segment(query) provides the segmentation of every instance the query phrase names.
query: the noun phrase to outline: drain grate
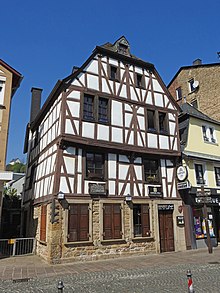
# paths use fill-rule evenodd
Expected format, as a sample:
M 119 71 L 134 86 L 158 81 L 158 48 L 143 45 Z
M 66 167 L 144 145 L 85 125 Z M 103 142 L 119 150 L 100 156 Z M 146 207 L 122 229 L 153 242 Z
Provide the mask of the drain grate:
M 208 264 L 220 264 L 218 261 L 214 261 L 212 262 L 208 262 Z
M 13 283 L 16 283 L 27 282 L 31 279 L 29 278 L 21 278 L 19 279 L 13 279 Z

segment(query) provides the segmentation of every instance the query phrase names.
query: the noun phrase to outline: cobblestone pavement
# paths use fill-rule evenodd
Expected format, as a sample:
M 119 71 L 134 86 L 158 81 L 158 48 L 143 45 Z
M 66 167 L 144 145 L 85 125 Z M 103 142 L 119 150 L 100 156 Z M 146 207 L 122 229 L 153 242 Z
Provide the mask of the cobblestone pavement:
M 91 293 L 143 293 L 170 292 L 178 293 L 187 292 L 187 280 L 186 273 L 189 268 L 192 272 L 193 276 L 193 284 L 195 292 L 208 293 L 220 293 L 220 248 L 216 248 L 213 254 L 208 254 L 207 250 L 198 250 L 182 252 L 168 253 L 156 255 L 140 256 L 121 258 L 100 261 L 76 263 L 61 265 L 48 265 L 36 256 L 7 259 L 0 260 L 0 292 L 9 292 L 13 293 L 28 292 L 42 292 L 46 293 L 58 292 L 57 284 L 60 279 L 64 282 L 64 293 L 78 292 Z

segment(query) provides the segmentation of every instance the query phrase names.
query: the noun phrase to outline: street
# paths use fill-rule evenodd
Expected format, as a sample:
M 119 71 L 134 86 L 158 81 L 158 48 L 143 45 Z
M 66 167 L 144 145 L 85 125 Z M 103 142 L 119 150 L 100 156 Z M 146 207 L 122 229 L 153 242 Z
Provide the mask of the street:
M 0 273 L 2 281 L 0 283 L 0 292 L 49 292 L 59 292 L 57 288 L 58 281 L 62 279 L 64 286 L 63 293 L 79 292 L 100 293 L 111 293 L 121 292 L 125 293 L 160 292 L 174 292 L 176 293 L 187 292 L 187 278 L 186 273 L 189 268 L 192 272 L 193 286 L 196 293 L 201 292 L 205 293 L 212 292 L 220 292 L 220 248 L 215 248 L 213 254 L 209 254 L 206 249 L 197 250 L 182 252 L 167 253 L 156 255 L 136 256 L 98 261 L 90 262 L 73 263 L 62 265 L 48 265 L 36 256 L 19 257 L 12 259 L 1 259 Z

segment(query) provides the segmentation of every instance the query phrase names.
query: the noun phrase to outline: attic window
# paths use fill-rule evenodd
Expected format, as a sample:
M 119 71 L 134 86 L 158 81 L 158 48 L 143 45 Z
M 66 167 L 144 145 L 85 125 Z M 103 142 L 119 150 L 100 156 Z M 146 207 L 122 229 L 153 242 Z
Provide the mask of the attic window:
M 118 53 L 127 55 L 128 53 L 128 46 L 124 44 L 120 43 L 119 42 L 118 49 Z
M 136 85 L 139 87 L 144 88 L 144 76 L 141 74 L 136 73 Z

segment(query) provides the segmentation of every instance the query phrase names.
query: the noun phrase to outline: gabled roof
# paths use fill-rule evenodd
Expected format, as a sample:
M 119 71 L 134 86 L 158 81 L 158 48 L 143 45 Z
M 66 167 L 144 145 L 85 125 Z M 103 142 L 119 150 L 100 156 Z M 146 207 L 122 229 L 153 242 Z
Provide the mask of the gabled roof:
M 1 65 L 5 68 L 12 73 L 13 76 L 12 81 L 12 98 L 15 93 L 17 89 L 17 87 L 18 89 L 23 78 L 23 76 L 16 70 L 9 65 L 4 61 L 1 58 L 0 60 L 0 65 Z
M 159 74 L 152 63 L 146 62 L 136 57 L 130 53 L 130 46 L 126 38 L 122 36 L 113 44 L 108 42 L 101 46 L 96 46 L 91 55 L 85 62 L 81 67 L 77 68 L 68 76 L 62 80 L 58 81 L 48 97 L 46 101 L 33 122 L 31 123 L 30 128 L 35 129 L 42 119 L 43 119 L 44 115 L 48 108 L 64 89 L 68 88 L 71 83 L 84 69 L 94 57 L 95 55 L 100 54 L 105 54 L 119 60 L 123 60 L 131 64 L 145 68 L 153 72 L 160 82 L 163 88 L 167 95 L 176 107 L 179 112 L 180 110 L 179 106 L 167 89 Z M 129 53 L 125 54 L 118 52 L 118 45 L 121 44 L 128 47 L 128 52 Z
M 220 122 L 211 118 L 202 112 L 197 109 L 187 102 L 183 104 L 180 107 L 182 111 L 182 114 L 181 112 L 180 117 L 186 114 L 190 115 L 189 116 L 197 118 L 208 122 L 220 125 Z
M 182 70 L 188 70 L 198 68 L 202 68 L 213 67 L 220 66 L 220 63 L 212 63 L 208 64 L 200 64 L 187 66 L 183 66 L 179 68 L 179 69 L 171 80 L 167 86 L 169 89 L 169 87 L 173 82 Z

